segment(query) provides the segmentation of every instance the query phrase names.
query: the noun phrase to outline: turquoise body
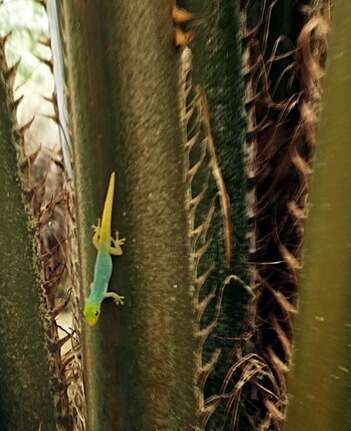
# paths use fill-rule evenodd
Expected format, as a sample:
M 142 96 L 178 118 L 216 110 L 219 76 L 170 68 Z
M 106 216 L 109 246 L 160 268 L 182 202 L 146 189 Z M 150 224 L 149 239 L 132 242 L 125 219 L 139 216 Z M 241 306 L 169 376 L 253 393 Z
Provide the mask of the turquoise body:
M 100 304 L 103 300 L 108 288 L 109 281 L 111 277 L 113 268 L 112 259 L 110 254 L 104 251 L 98 251 L 95 264 L 94 271 L 93 285 L 86 303 Z

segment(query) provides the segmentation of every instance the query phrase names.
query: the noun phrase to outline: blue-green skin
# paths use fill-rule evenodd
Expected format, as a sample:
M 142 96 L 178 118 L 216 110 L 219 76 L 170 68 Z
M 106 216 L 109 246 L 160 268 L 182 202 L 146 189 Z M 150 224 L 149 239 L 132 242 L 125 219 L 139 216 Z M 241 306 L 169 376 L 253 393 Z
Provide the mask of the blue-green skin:
M 87 305 L 94 304 L 95 306 L 99 306 L 97 311 L 100 311 L 101 304 L 106 294 L 108 289 L 108 285 L 111 277 L 113 268 L 112 259 L 110 254 L 104 251 L 98 250 L 94 270 L 94 274 L 93 285 L 88 298 L 86 302 Z
M 94 277 L 89 296 L 86 301 L 84 311 L 84 315 L 87 322 L 90 326 L 96 325 L 100 314 L 101 304 L 105 298 L 112 297 L 116 303 L 119 303 L 123 304 L 123 297 L 111 292 L 107 292 L 109 283 L 112 273 L 113 265 L 111 255 L 107 252 L 103 250 L 98 250 L 94 270 Z

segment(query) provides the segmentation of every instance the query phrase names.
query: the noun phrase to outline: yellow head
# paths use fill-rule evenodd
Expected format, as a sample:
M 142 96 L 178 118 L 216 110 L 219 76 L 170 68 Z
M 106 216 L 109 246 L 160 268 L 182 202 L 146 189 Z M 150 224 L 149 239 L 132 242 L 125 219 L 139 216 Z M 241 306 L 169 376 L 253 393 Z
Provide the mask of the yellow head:
M 83 313 L 86 321 L 89 325 L 89 326 L 93 326 L 97 323 L 100 313 L 100 304 L 90 303 L 89 302 L 85 304 L 85 305 Z

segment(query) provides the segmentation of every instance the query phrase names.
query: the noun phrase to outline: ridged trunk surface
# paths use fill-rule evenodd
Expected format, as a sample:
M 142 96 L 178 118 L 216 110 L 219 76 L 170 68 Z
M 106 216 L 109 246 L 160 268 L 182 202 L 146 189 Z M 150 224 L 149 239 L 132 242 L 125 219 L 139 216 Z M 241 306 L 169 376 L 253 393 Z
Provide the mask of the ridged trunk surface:
M 88 426 L 89 430 L 164 429 L 189 429 L 197 425 L 195 392 L 193 383 L 195 374 L 194 349 L 198 344 L 193 331 L 194 312 L 188 239 L 185 234 L 188 230 L 185 206 L 184 150 L 181 144 L 178 105 L 178 55 L 172 43 L 169 5 L 159 0 L 146 2 L 132 1 L 113 2 L 105 1 L 64 1 L 62 12 L 73 131 L 82 279 L 85 296 L 92 281 L 95 253 L 92 243 L 92 226 L 101 214 L 108 179 L 112 171 L 116 171 L 117 189 L 114 205 L 112 231 L 118 229 L 121 237 L 126 237 L 123 257 L 114 258 L 114 271 L 109 288 L 125 295 L 125 305 L 117 307 L 106 301 L 97 327 L 84 329 L 84 355 L 85 377 L 88 406 Z
M 56 429 L 56 418 L 55 405 L 58 400 L 54 395 L 53 362 L 50 340 L 50 325 L 39 273 L 39 263 L 36 252 L 33 226 L 25 204 L 17 162 L 16 146 L 21 155 L 23 150 L 23 142 L 21 134 L 16 132 L 15 112 L 16 106 L 13 101 L 11 84 L 15 74 L 15 69 L 8 69 L 4 60 L 4 51 L 5 39 L 0 39 L 0 46 L 0 166 L 0 301 L 1 305 L 0 322 L 0 430 L 21 430 L 36 431 L 40 429 Z

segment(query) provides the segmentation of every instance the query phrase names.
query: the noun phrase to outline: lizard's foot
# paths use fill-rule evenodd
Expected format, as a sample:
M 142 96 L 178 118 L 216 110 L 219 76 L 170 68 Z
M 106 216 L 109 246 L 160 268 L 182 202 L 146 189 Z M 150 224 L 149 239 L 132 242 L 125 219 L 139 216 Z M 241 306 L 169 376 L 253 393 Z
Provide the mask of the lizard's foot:
M 96 225 L 92 225 L 92 226 L 94 233 L 95 233 L 100 230 L 101 226 L 101 220 L 99 217 L 98 222 L 98 224 Z
M 125 238 L 119 239 L 119 234 L 117 230 L 116 233 L 116 237 L 115 239 L 111 237 L 111 241 L 113 245 L 109 249 L 109 253 L 112 255 L 119 256 L 123 254 L 122 248 L 121 247 L 124 243 L 125 242 Z
M 92 225 L 92 226 L 94 233 L 92 240 L 94 245 L 97 250 L 99 250 L 100 244 L 99 245 L 100 236 L 101 224 L 101 220 L 99 217 L 97 227 L 96 225 Z
M 121 246 L 125 243 L 126 238 L 122 238 L 122 239 L 119 238 L 119 234 L 117 230 L 115 234 L 116 236 L 116 238 L 111 238 L 113 244 L 115 248 L 117 248 Z
M 105 294 L 105 298 L 112 298 L 116 305 L 120 305 L 119 304 L 123 305 L 124 303 L 124 298 L 126 297 L 116 294 L 118 293 L 112 292 L 108 292 Z

